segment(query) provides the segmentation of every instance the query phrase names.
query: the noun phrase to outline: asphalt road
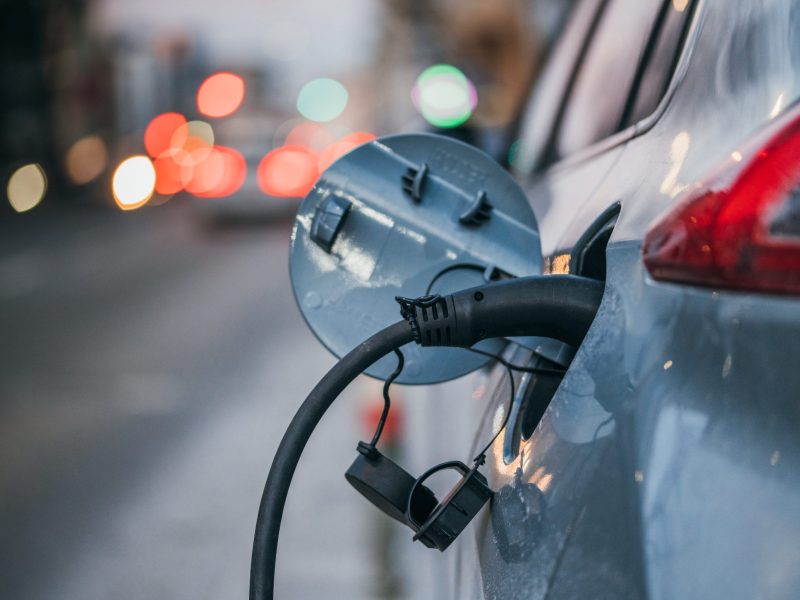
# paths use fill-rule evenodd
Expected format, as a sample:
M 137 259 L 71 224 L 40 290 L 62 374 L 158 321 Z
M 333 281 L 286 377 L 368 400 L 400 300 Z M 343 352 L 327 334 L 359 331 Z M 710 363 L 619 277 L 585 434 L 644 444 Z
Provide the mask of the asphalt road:
M 252 530 L 260 494 L 272 454 L 296 406 L 334 360 L 309 333 L 294 305 L 287 277 L 288 221 L 264 227 L 207 230 L 181 207 L 164 206 L 134 213 L 64 211 L 7 217 L 0 224 L 0 599 L 226 599 L 246 598 Z M 334 406 L 310 444 L 297 475 L 284 522 L 278 576 L 278 598 L 379 598 L 387 574 L 375 557 L 386 555 L 371 510 L 347 485 L 342 475 L 352 459 L 360 430 L 357 410 L 372 387 L 363 383 Z

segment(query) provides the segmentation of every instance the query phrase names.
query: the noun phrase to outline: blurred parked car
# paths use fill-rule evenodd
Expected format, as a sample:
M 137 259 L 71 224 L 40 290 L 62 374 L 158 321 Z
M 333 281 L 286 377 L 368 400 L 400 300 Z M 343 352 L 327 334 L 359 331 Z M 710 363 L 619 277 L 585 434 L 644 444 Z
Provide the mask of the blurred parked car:
M 569 367 L 562 380 L 518 374 L 509 425 L 493 446 L 487 464 L 494 502 L 453 546 L 452 574 L 437 573 L 440 597 L 467 598 L 794 598 L 800 588 L 800 409 L 795 349 L 800 335 L 800 203 L 800 107 L 800 4 L 787 0 L 581 0 L 525 107 L 511 166 L 525 188 L 539 224 L 545 273 L 571 273 L 604 280 L 606 294 L 591 330 L 576 354 L 556 345 L 532 349 L 510 345 L 505 357 L 517 364 Z M 473 395 L 483 406 L 480 432 L 441 428 L 452 417 L 441 400 L 425 405 L 427 426 L 412 427 L 415 442 L 457 446 L 489 438 L 508 406 L 507 372 L 499 365 L 480 374 Z

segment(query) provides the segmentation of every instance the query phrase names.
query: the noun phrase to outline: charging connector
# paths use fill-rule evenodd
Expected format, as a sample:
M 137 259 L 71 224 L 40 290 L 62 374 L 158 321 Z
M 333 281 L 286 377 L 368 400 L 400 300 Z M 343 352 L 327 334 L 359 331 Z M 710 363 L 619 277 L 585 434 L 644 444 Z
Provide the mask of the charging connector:
M 292 420 L 277 450 L 264 490 L 256 524 L 251 567 L 250 600 L 272 600 L 274 591 L 274 579 L 280 523 L 291 480 L 305 444 L 327 409 L 349 383 L 378 359 L 412 341 L 425 346 L 450 346 L 467 348 L 482 340 L 495 337 L 526 336 L 550 337 L 577 347 L 581 343 L 593 320 L 603 295 L 603 282 L 575 276 L 551 276 L 522 278 L 492 283 L 444 296 L 430 296 L 414 299 L 399 298 L 403 320 L 375 334 L 341 359 L 312 390 Z
M 496 337 L 537 336 L 557 339 L 575 347 L 579 346 L 593 319 L 603 294 L 604 284 L 594 279 L 565 275 L 551 275 L 513 279 L 476 287 L 445 296 L 427 296 L 415 299 L 398 297 L 402 314 L 411 324 L 417 343 L 423 346 L 469 347 L 484 339 Z

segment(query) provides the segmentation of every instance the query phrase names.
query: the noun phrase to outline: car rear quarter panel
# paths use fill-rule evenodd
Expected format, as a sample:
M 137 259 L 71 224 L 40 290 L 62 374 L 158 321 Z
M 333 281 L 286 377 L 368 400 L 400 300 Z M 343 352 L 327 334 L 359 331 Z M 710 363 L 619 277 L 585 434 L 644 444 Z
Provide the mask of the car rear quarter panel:
M 520 459 L 507 466 L 502 460 L 502 438 L 494 446 L 488 464 L 493 489 L 531 484 L 539 490 L 543 501 L 515 522 L 504 522 L 499 499 L 456 544 L 456 598 L 514 598 L 639 597 L 666 598 L 791 598 L 800 587 L 800 441 L 800 371 L 797 367 L 800 332 L 800 304 L 797 300 L 656 283 L 644 273 L 640 256 L 641 239 L 650 223 L 679 200 L 682 192 L 706 178 L 753 134 L 800 95 L 800 7 L 789 1 L 704 0 L 696 17 L 694 46 L 685 73 L 658 120 L 618 150 L 620 155 L 606 161 L 604 177 L 588 182 L 579 178 L 582 172 L 597 173 L 585 165 L 558 167 L 530 187 L 530 196 L 540 220 L 545 255 L 554 256 L 571 246 L 601 209 L 620 200 L 622 211 L 608 251 L 607 292 L 595 322 L 535 434 L 521 445 Z M 491 373 L 496 383 L 485 390 L 486 409 L 481 430 L 484 436 L 500 422 L 507 400 L 505 379 Z M 527 533 L 515 547 L 503 547 L 502 526 Z

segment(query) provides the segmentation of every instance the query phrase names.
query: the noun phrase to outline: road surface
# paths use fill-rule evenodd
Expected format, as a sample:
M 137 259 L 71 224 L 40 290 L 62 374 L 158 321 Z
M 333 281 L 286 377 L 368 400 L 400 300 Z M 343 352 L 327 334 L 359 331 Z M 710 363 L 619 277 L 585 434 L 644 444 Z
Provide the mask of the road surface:
M 128 214 L 75 209 L 7 217 L 0 221 L 0 516 L 0 599 L 41 599 L 223 600 L 246 597 L 253 523 L 266 473 L 279 438 L 299 402 L 334 360 L 307 330 L 295 307 L 287 277 L 288 222 L 265 227 L 205 229 L 184 206 L 164 206 Z M 371 387 L 363 383 L 334 406 L 310 444 L 297 475 L 284 522 L 278 574 L 278 598 L 386 598 L 386 573 L 376 561 L 375 512 L 347 486 L 342 474 L 355 456 L 355 445 L 361 434 L 357 413 Z

